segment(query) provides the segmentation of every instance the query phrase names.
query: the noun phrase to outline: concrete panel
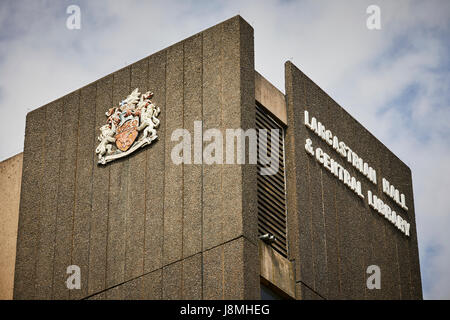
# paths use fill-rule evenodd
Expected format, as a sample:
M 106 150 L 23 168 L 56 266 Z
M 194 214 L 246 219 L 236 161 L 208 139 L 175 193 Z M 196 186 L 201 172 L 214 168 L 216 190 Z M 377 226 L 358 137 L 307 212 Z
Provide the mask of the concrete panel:
M 338 222 L 337 223 L 338 215 L 335 204 L 336 202 L 336 183 L 333 177 L 326 173 L 322 173 L 322 185 L 327 186 L 326 189 L 322 188 L 323 196 L 323 206 L 325 217 L 325 226 L 327 258 L 327 273 L 328 281 L 326 287 L 327 298 L 332 299 L 338 299 L 340 294 L 339 252 L 339 247 Z
M 259 251 L 260 269 L 260 274 L 261 276 L 286 294 L 294 298 L 296 294 L 295 283 L 294 264 L 282 256 L 268 245 L 261 241 L 260 240 L 258 247 Z
M 22 173 L 23 153 L 20 153 L 0 163 L 0 203 L 2 203 L 1 219 L 2 223 L 0 226 L 0 300 L 13 299 L 14 273 L 16 251 L 17 231 L 19 215 L 20 194 Z
M 123 287 L 123 285 L 120 285 L 113 287 L 105 291 L 105 295 L 104 300 L 124 300 Z
M 399 245 L 401 245 L 403 241 L 402 237 L 399 233 L 395 226 L 385 221 L 386 226 L 385 229 L 385 256 L 387 260 L 386 262 L 385 269 L 381 271 L 386 281 L 382 282 L 382 289 L 383 291 L 387 290 L 388 295 L 396 299 L 402 299 L 402 286 L 400 265 L 400 261 L 408 257 L 399 257 Z M 380 172 L 381 176 L 389 179 L 394 185 L 399 186 L 395 165 L 391 162 L 395 161 L 394 157 L 388 153 L 384 153 L 382 158 L 384 165 Z M 400 208 L 390 198 L 383 194 L 382 200 L 394 210 L 403 217 L 406 218 L 405 215 Z M 409 281 L 402 285 L 409 288 Z M 379 190 L 381 195 L 382 185 L 380 181 Z M 402 270 L 403 273 L 409 273 L 411 270 Z M 372 213 L 379 214 L 373 211 Z
M 20 202 L 16 259 L 14 289 L 14 299 L 34 299 L 34 280 L 36 245 L 38 242 L 39 232 L 38 227 L 41 196 L 41 191 L 43 168 L 42 169 L 43 144 L 45 136 L 45 126 L 41 125 L 45 122 L 45 107 L 33 111 L 27 114 L 27 120 L 25 134 L 22 180 Z
M 255 128 L 255 99 L 253 45 L 253 30 L 242 18 L 228 20 L 224 24 L 222 44 L 223 48 L 223 65 L 222 94 L 224 103 L 222 113 L 222 128 L 241 129 Z M 257 225 L 257 211 L 256 190 L 255 186 L 257 181 L 256 166 L 248 163 L 248 141 L 246 138 L 246 147 L 244 151 L 246 158 L 246 165 L 237 165 L 237 154 L 233 153 L 234 164 L 224 166 L 222 173 L 222 189 L 226 192 L 227 196 L 223 198 L 223 227 L 223 242 L 228 241 L 243 235 L 256 245 Z M 236 68 L 237 64 L 241 68 Z M 226 140 L 227 144 L 231 141 Z
M 125 281 L 125 276 L 126 224 L 128 212 L 129 164 L 129 157 L 110 162 L 109 197 L 108 232 L 106 287 L 111 287 Z M 112 105 L 115 106 L 124 99 L 131 93 L 130 86 L 131 70 L 129 66 L 127 68 L 120 70 L 113 75 L 113 98 Z M 110 293 L 107 299 L 121 299 L 120 288 Z
M 370 299 L 389 299 L 388 292 L 384 289 L 386 280 L 383 275 L 383 270 L 387 271 L 387 259 L 385 255 L 379 253 L 384 252 L 385 244 L 385 224 L 384 217 L 374 214 L 373 210 L 368 208 L 366 213 L 369 220 L 368 228 L 371 229 L 372 241 L 371 239 L 372 247 L 372 254 L 368 263 L 368 265 L 376 265 L 380 267 L 382 273 L 381 282 L 381 290 L 366 290 L 367 298 Z M 366 275 L 367 280 L 368 275 Z
M 410 239 L 401 234 L 396 232 L 397 249 L 398 259 L 398 266 L 400 285 L 400 293 L 401 299 L 422 299 L 422 294 L 420 276 L 420 270 L 417 270 L 418 259 L 417 244 L 417 236 L 415 224 L 414 206 L 412 190 L 411 171 L 405 166 L 396 166 L 397 159 L 394 155 L 390 155 L 389 164 L 390 173 L 387 178 L 390 182 L 400 190 L 400 192 L 405 194 L 406 199 L 407 211 L 403 209 L 389 197 L 385 196 L 383 200 L 391 206 L 399 214 L 411 224 L 410 230 L 411 232 Z M 411 255 L 411 248 L 416 252 Z M 417 292 L 413 287 L 420 288 Z
M 182 299 L 194 300 L 198 300 L 202 299 L 202 254 L 197 254 L 183 260 L 183 265 L 182 276 L 183 280 L 182 287 Z
M 339 224 L 339 215 L 342 209 L 336 206 L 336 178 L 330 173 L 323 169 L 320 171 L 321 187 L 321 199 L 325 225 L 324 235 L 326 239 L 326 260 L 327 280 L 326 289 L 324 289 L 322 295 L 330 299 L 338 299 L 340 295 L 340 289 L 341 276 L 339 270 L 339 258 L 340 248 L 338 224 Z M 318 94 L 318 103 L 323 109 L 322 114 L 327 115 L 331 114 L 333 111 L 333 102 L 326 95 Z M 334 132 L 338 131 L 339 121 L 336 117 L 334 122 L 326 125 Z M 326 151 L 329 146 L 322 144 L 321 145 Z
M 186 299 L 193 300 L 201 299 L 202 291 L 202 262 L 201 253 L 169 265 L 165 267 L 138 277 L 108 289 L 104 292 L 107 299 L 113 299 L 138 300 L 143 299 L 147 300 L 168 299 Z
M 223 299 L 229 300 L 244 299 L 259 299 L 260 297 L 259 277 L 260 273 L 259 265 L 258 248 L 244 237 L 240 237 L 223 245 Z
M 171 156 L 172 144 L 171 139 L 171 135 L 174 130 L 183 128 L 183 44 L 179 43 L 167 49 L 166 93 L 166 126 L 165 147 L 167 152 L 165 154 L 165 160 L 164 221 L 163 263 L 166 265 L 182 259 L 183 238 L 183 164 L 178 165 L 173 162 Z
M 162 268 L 163 264 L 162 259 L 164 219 L 164 195 L 165 185 L 164 181 L 165 163 L 165 156 L 166 100 L 166 93 L 165 89 L 166 83 L 166 51 L 162 51 L 149 57 L 148 87 L 154 94 L 152 101 L 160 108 L 161 112 L 159 116 L 160 122 L 158 133 L 158 140 L 147 148 L 146 153 L 147 160 L 146 175 L 146 198 L 144 254 L 144 272 L 147 273 L 154 270 Z
M 223 277 L 223 246 L 218 246 L 204 252 L 203 253 L 203 299 L 208 300 L 212 300 L 223 299 L 224 282 Z
M 339 209 L 342 211 L 346 211 L 348 220 L 343 221 L 349 233 L 346 239 L 348 240 L 346 250 L 348 259 L 353 262 L 349 264 L 346 282 L 350 283 L 349 299 L 361 299 L 365 298 L 366 290 L 366 270 L 368 266 L 365 260 L 365 251 L 370 250 L 371 246 L 365 237 L 364 229 L 366 206 L 366 200 L 359 199 L 354 193 L 344 186 L 348 195 L 348 202 Z M 361 154 L 360 150 L 364 149 L 362 143 L 362 138 L 355 140 L 355 132 L 362 131 L 362 126 L 353 118 L 341 108 L 341 121 L 338 129 L 340 139 L 349 144 L 354 151 Z M 341 161 L 352 176 L 360 180 L 366 179 L 363 175 L 356 170 L 352 165 Z M 375 163 L 373 159 L 365 158 L 371 163 Z M 328 124 L 333 119 L 325 119 Z M 367 194 L 366 188 L 362 191 Z M 333 152 L 331 148 L 329 153 Z
M 96 136 L 95 123 L 95 115 L 96 87 L 91 85 L 81 89 L 80 94 L 79 128 L 76 171 L 76 182 L 75 205 L 73 218 L 74 222 L 73 231 L 72 258 L 71 263 L 80 267 L 81 273 L 81 288 L 78 290 L 70 290 L 70 299 L 81 299 L 88 295 L 89 254 L 90 244 L 90 233 L 92 205 L 92 180 L 95 154 L 92 152 L 96 147 L 94 140 Z
M 240 29 L 241 25 L 239 19 L 232 19 L 223 23 L 222 44 L 222 61 L 223 65 L 222 84 L 222 108 L 221 113 L 223 130 L 229 129 L 241 128 L 241 115 L 244 111 L 245 106 L 241 106 L 242 93 L 240 86 L 241 69 L 238 67 L 240 63 Z M 232 155 L 234 159 L 233 164 L 224 165 L 222 169 L 222 192 L 227 195 L 222 198 L 223 211 L 222 222 L 223 229 L 222 232 L 222 241 L 225 242 L 235 238 L 243 234 L 243 202 L 238 200 L 242 198 L 243 186 L 242 166 L 236 163 L 236 156 Z M 224 160 L 229 155 L 224 153 Z M 227 143 L 231 142 L 226 139 Z
M 245 239 L 241 237 L 241 238 L 235 240 L 224 244 L 223 247 L 224 264 L 223 269 L 223 299 L 229 300 L 238 299 L 243 299 L 244 295 L 244 286 L 242 285 L 244 282 L 244 259 L 243 254 L 244 252 L 243 247 Z
M 135 278 L 143 274 L 144 262 L 144 252 L 146 197 L 146 169 L 147 165 L 146 160 L 146 149 L 141 149 L 129 157 L 129 165 L 130 169 L 128 179 L 128 196 L 127 200 L 128 204 L 126 223 L 126 242 L 125 281 Z M 131 91 L 139 87 L 139 92 L 144 93 L 148 91 L 148 59 L 144 59 L 132 65 L 131 70 Z
M 97 164 L 98 159 L 95 156 L 93 160 L 92 195 L 92 207 L 90 229 L 90 239 L 89 243 L 90 247 L 89 262 L 88 289 L 88 294 L 91 295 L 106 288 L 106 272 L 108 228 L 109 202 L 109 194 L 110 166 L 101 166 Z M 113 104 L 112 98 L 113 78 L 111 75 L 100 80 L 96 84 L 96 94 L 95 131 L 96 135 L 94 139 L 94 143 L 98 143 L 97 136 L 99 133 L 99 129 L 105 122 L 105 113 Z
M 325 224 L 325 210 L 323 204 L 323 194 L 325 191 L 322 184 L 322 179 L 323 171 L 318 167 L 318 163 L 313 163 L 310 168 L 310 181 L 311 185 L 310 202 L 311 200 L 310 206 L 312 221 L 313 260 L 314 268 L 314 290 L 318 292 L 326 292 L 329 279 L 327 264 L 327 250 L 326 252 L 327 242 Z
M 194 154 L 197 150 L 197 158 L 202 159 L 202 143 L 191 151 L 192 164 L 183 167 L 183 257 L 188 257 L 202 251 L 202 186 L 203 182 L 202 177 L 202 164 L 195 163 L 194 158 L 196 157 Z M 194 121 L 202 121 L 202 35 L 197 35 L 190 38 L 184 42 L 184 70 L 183 81 L 184 94 L 183 98 L 184 102 L 183 120 L 184 128 L 189 131 L 193 140 L 194 128 Z M 200 137 L 203 137 L 201 132 Z
M 78 126 L 80 95 L 80 90 L 70 94 L 64 98 L 63 117 L 65 120 L 65 126 L 61 133 L 63 142 L 61 150 L 58 190 L 55 248 L 53 275 L 53 299 L 69 299 L 69 290 L 66 286 L 67 274 L 67 267 L 72 264 L 72 248 L 74 203 L 76 188 L 76 180 L 78 136 L 79 130 Z
M 163 296 L 162 296 L 164 300 L 178 300 L 182 299 L 182 280 L 183 272 L 182 274 L 183 264 L 182 260 L 177 262 L 169 265 L 163 268 L 162 277 L 162 290 Z
M 287 125 L 287 116 L 285 95 L 268 81 L 262 75 L 255 71 L 255 100 L 261 104 L 267 109 L 278 119 Z
M 310 191 L 309 174 L 309 168 L 311 162 L 304 150 L 304 133 L 302 125 L 302 103 L 311 100 L 308 95 L 310 93 L 302 87 L 298 88 L 298 86 L 303 86 L 304 79 L 302 74 L 296 71 L 291 64 L 286 64 L 286 92 L 288 124 L 286 131 L 286 160 L 287 200 L 290 225 L 294 224 L 295 226 L 289 226 L 290 236 L 290 255 L 296 262 L 296 281 L 302 281 L 312 287 L 314 287 L 314 279 L 312 237 L 312 219 L 310 211 L 309 198 Z
M 220 24 L 203 32 L 203 121 L 204 131 L 211 129 L 222 129 L 222 107 L 224 103 L 222 95 L 222 81 L 221 77 L 223 72 L 222 49 L 223 45 L 222 41 L 223 25 Z M 203 249 L 204 251 L 218 245 L 222 242 L 223 220 L 223 183 L 222 174 L 223 166 L 215 164 L 207 165 L 203 165 L 203 197 L 202 201 L 203 217 Z M 210 142 L 204 144 L 205 149 Z
M 258 254 L 258 248 L 254 243 L 249 241 L 245 238 L 243 238 L 243 260 L 244 286 L 243 299 L 248 300 L 261 300 L 260 277 L 260 266 Z
M 374 245 L 372 246 L 373 254 L 371 258 L 371 264 L 379 265 L 381 272 L 381 290 L 366 290 L 368 298 L 372 298 L 376 294 L 378 299 L 389 299 L 398 298 L 397 292 L 393 293 L 393 272 L 392 265 L 397 262 L 392 261 L 392 250 L 389 250 L 390 244 L 388 241 L 387 229 L 391 227 L 387 224 L 383 216 L 376 212 L 372 208 L 368 208 L 367 217 L 372 219 L 372 230 L 376 233 L 373 235 Z M 382 186 L 380 182 L 377 186 L 366 185 L 371 188 L 380 195 L 382 194 Z M 377 158 L 380 163 L 384 162 L 385 156 L 387 155 L 379 153 L 378 155 L 370 155 L 373 157 Z M 380 170 L 376 173 L 381 176 L 384 170 Z
M 392 180 L 395 185 L 402 186 L 407 190 L 411 184 L 411 175 L 408 167 L 395 156 L 352 117 L 290 62 L 286 64 L 286 92 L 288 127 L 286 133 L 288 202 L 289 240 L 289 255 L 296 263 L 296 281 L 324 298 L 363 299 L 407 299 L 412 296 L 410 287 L 415 286 L 420 287 L 420 272 L 412 266 L 410 258 L 411 247 L 417 252 L 417 245 L 414 241 L 414 236 L 407 238 L 383 217 L 370 208 L 367 201 L 367 190 L 370 190 L 397 211 L 396 205 L 382 193 L 381 184 L 382 176 Z M 306 109 L 320 121 L 377 171 L 377 186 L 371 182 L 326 143 L 305 127 L 302 113 Z M 315 148 L 319 147 L 331 156 L 361 182 L 364 199 L 360 199 L 304 150 L 304 143 L 307 138 L 311 139 Z M 382 290 L 370 290 L 366 287 L 367 267 L 373 264 L 379 265 L 382 271 Z M 407 220 L 414 221 L 414 213 L 409 209 Z M 412 191 L 404 191 L 408 198 L 412 199 Z M 419 275 L 413 280 L 413 274 Z
M 154 271 L 143 276 L 143 293 L 142 298 L 146 300 L 158 300 L 162 299 L 162 269 L 159 269 Z
M 381 290 L 369 290 L 364 282 L 366 281 L 369 275 L 366 272 L 368 266 L 380 263 L 379 254 L 375 254 L 383 244 L 384 239 L 378 237 L 377 230 L 379 221 L 375 219 L 380 217 L 372 213 L 365 199 L 362 204 L 358 213 L 359 220 L 361 224 L 359 230 L 359 251 L 362 256 L 361 278 L 358 279 L 365 292 L 365 299 L 381 299 L 382 294 Z M 379 155 L 374 148 L 364 148 L 360 146 L 367 146 L 371 145 L 373 136 L 364 134 L 359 136 L 358 141 L 359 145 L 355 145 L 355 150 L 359 156 L 373 163 L 380 162 Z M 379 185 L 375 185 L 371 182 L 359 172 L 353 169 L 352 174 L 360 180 L 363 190 L 376 190 Z M 359 124 L 353 119 L 351 120 L 352 126 L 350 130 L 359 130 Z M 350 133 L 345 139 L 353 139 L 353 134 Z M 344 112 L 344 117 L 350 118 Z M 331 100 L 331 106 L 333 103 Z
M 89 300 L 106 300 L 106 292 L 101 292 L 103 293 L 100 293 L 96 295 L 92 296 L 86 299 Z
M 300 282 L 296 284 L 296 291 L 297 299 L 300 300 L 324 300 L 324 298 L 307 286 Z
M 45 129 L 47 133 L 45 141 L 44 176 L 47 178 L 43 181 L 42 190 L 42 197 L 41 216 L 39 229 L 40 231 L 39 242 L 37 246 L 37 250 L 35 276 L 35 299 L 51 299 L 52 295 L 53 277 L 53 269 L 55 248 L 56 236 L 56 225 L 58 201 L 58 186 L 60 169 L 62 117 L 63 113 L 63 98 L 51 103 L 47 107 Z
M 123 299 L 126 300 L 142 300 L 143 290 L 143 277 L 138 277 L 127 282 L 122 285 L 121 284 L 123 295 Z
M 418 245 L 418 241 L 414 207 L 413 190 L 412 182 L 409 182 L 405 189 L 407 200 L 407 206 L 409 209 L 409 218 L 411 226 L 411 234 L 410 239 L 408 245 L 409 249 L 409 253 L 411 273 L 411 299 L 423 299 L 422 285 L 421 278 L 419 258 Z M 411 176 L 411 172 L 409 172 L 409 176 Z
M 241 129 L 246 130 L 252 128 L 256 128 L 255 87 L 254 36 L 254 30 L 245 20 L 238 16 L 236 19 L 239 20 L 240 46 L 240 89 Z M 257 229 L 257 190 L 255 187 L 257 184 L 257 168 L 256 164 L 249 164 L 248 161 L 241 166 L 242 180 L 242 193 L 241 197 L 242 205 L 242 235 L 255 246 L 243 246 L 246 251 L 248 247 L 248 254 L 254 258 L 258 256 L 257 247 L 257 238 L 258 234 Z M 245 296 L 253 297 L 255 293 L 259 299 L 260 294 L 259 285 L 259 277 L 248 281 L 249 287 L 245 288 L 251 292 L 245 292 Z M 247 266 L 255 270 L 259 270 L 258 264 L 253 263 Z M 249 260 L 253 262 L 258 260 Z

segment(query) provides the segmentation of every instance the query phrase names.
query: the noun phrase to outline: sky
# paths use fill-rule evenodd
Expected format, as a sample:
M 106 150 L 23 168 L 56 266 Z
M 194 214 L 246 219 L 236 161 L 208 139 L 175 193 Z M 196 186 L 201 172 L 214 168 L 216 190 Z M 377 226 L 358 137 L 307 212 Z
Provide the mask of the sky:
M 323 89 L 411 168 L 412 172 L 424 299 L 450 299 L 450 150 L 450 1 L 318 0 L 292 1 L 261 0 L 217 1 L 154 1 L 0 0 L 0 111 L 5 122 L 0 127 L 0 161 L 23 151 L 24 130 L 26 113 L 123 67 L 231 17 L 240 14 L 255 30 L 255 68 L 284 93 L 284 62 L 290 60 Z M 369 30 L 365 24 L 369 16 L 365 11 L 369 5 L 378 5 L 381 15 L 381 30 Z M 65 25 L 70 15 L 66 11 L 69 5 L 78 5 L 81 13 L 81 29 L 70 30 Z

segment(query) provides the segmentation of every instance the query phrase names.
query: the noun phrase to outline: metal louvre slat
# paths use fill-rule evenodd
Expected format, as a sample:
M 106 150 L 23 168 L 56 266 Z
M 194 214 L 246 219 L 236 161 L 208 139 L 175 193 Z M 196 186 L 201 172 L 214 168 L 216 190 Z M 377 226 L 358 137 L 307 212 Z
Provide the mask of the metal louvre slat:
M 276 214 L 276 211 L 265 202 L 264 199 L 257 199 L 260 200 L 258 204 L 258 210 L 266 215 L 267 215 L 278 224 L 281 230 L 284 230 L 284 228 L 286 221 L 280 214 Z
M 272 194 L 270 190 L 265 190 L 269 192 L 262 192 L 257 195 L 259 195 L 268 201 L 268 202 L 273 203 L 280 212 L 283 212 L 285 208 L 285 203 L 282 202 L 282 199 L 277 199 L 277 197 Z
M 275 128 L 276 128 L 280 129 L 280 125 L 274 120 L 272 118 L 264 109 L 257 105 L 256 109 L 257 111 L 256 115 L 263 119 L 272 124 L 270 125 L 272 126 Z
M 284 167 L 281 165 L 279 165 L 277 171 L 275 171 L 267 165 L 265 165 L 260 161 L 257 162 L 259 168 L 261 169 L 264 168 L 266 173 L 265 175 L 261 175 L 267 178 L 280 180 L 279 181 L 283 184 L 284 184 Z
M 264 216 L 267 216 L 275 224 L 281 229 L 279 230 L 283 230 L 286 222 L 283 218 L 276 214 L 273 214 L 274 211 L 266 205 L 265 205 L 261 202 L 260 201 L 258 208 L 261 212 L 267 213 L 268 214 Z
M 257 159 L 260 161 L 258 161 L 260 165 L 269 164 L 271 159 L 267 158 L 265 155 L 261 155 L 259 154 L 259 150 L 257 150 L 258 152 L 258 157 L 261 159 Z M 278 158 L 279 166 L 278 164 L 279 169 L 284 169 L 284 166 L 283 159 L 279 157 L 276 158 Z
M 284 188 L 284 180 L 280 177 L 276 177 L 276 175 L 263 175 L 259 174 L 258 176 L 258 180 L 260 181 L 264 181 L 268 183 L 277 190 L 279 190 L 281 194 L 285 195 Z M 260 173 L 259 171 L 258 169 L 258 173 Z
M 274 135 L 272 138 L 272 131 L 274 128 L 267 127 L 267 124 L 264 123 L 259 120 L 256 120 L 256 124 L 258 128 L 257 132 L 256 132 L 258 136 L 261 134 L 266 136 L 266 140 L 268 143 L 275 142 L 281 142 L 280 137 L 282 130 L 279 129 L 278 135 Z
M 284 168 L 278 168 L 278 172 L 274 172 L 272 169 L 268 168 L 267 167 L 265 171 L 270 174 L 262 175 L 259 176 L 263 177 L 268 180 L 272 180 L 277 182 L 283 186 L 284 186 Z
M 263 138 L 265 134 L 266 141 L 265 142 L 270 145 L 272 142 L 273 141 L 274 143 L 278 143 L 278 146 L 280 146 L 282 140 L 280 138 L 282 131 L 279 132 L 278 137 L 274 135 L 272 138 L 272 133 L 271 128 L 268 128 L 263 125 L 257 120 L 256 123 L 258 130 L 256 133 L 258 137 L 262 132 L 262 136 Z M 260 130 L 264 130 L 262 131 L 260 133 Z
M 273 180 L 263 179 L 265 178 L 258 178 L 257 181 L 259 185 L 267 190 L 268 190 L 272 191 L 270 192 L 276 195 L 282 200 L 286 199 L 285 198 L 284 194 L 280 188 L 280 184 Z
M 284 181 L 284 163 L 279 160 L 277 171 L 275 171 L 270 167 L 271 165 L 271 160 L 263 155 L 264 156 L 261 156 L 258 151 L 258 162 L 257 160 L 258 167 L 267 169 L 265 170 L 267 171 L 271 171 L 271 176 L 277 176 L 278 178 L 282 178 L 282 181 Z M 277 157 L 274 158 L 277 159 Z
M 269 193 L 268 198 L 270 198 L 270 200 L 275 200 L 283 212 L 286 207 L 286 202 L 283 195 L 278 192 L 280 191 L 274 190 L 269 186 L 271 185 L 266 184 L 262 181 L 258 181 L 258 188 L 261 188 L 265 190 L 262 190 L 267 192 L 265 193 Z
M 257 188 L 258 194 L 258 231 L 260 235 L 269 233 L 275 236 L 276 241 L 270 244 L 275 250 L 285 257 L 287 257 L 286 199 L 285 186 L 284 147 L 284 129 L 265 109 L 257 104 L 256 107 L 256 129 L 267 129 L 267 145 L 257 147 L 258 155 L 258 160 L 257 164 L 258 170 Z M 278 171 L 274 171 L 267 166 L 261 163 L 267 160 L 271 160 L 273 155 L 279 161 L 278 166 Z M 272 144 L 271 137 L 271 129 L 278 129 L 280 134 L 274 142 L 274 150 L 271 150 Z M 266 155 L 261 158 L 259 154 L 259 147 L 267 148 Z M 271 175 L 261 175 L 261 168 L 266 168 Z M 259 130 L 257 130 L 257 136 L 259 139 Z M 275 151 L 275 155 L 270 153 Z M 270 164 L 270 161 L 265 162 Z
M 263 118 L 257 116 L 256 118 L 256 122 L 258 126 L 258 129 L 262 129 L 266 129 L 267 131 L 268 136 L 271 135 L 272 129 L 277 129 L 281 131 L 278 127 L 273 126 L 273 123 L 269 123 L 268 121 Z M 259 130 L 258 131 L 257 133 L 259 134 Z
M 262 213 L 263 213 L 260 218 L 261 221 L 265 219 L 270 220 L 273 225 L 280 230 L 283 231 L 286 221 L 283 220 L 283 219 L 272 214 L 271 210 L 266 207 L 262 204 L 260 203 L 258 206 L 258 210 Z M 283 236 L 283 232 L 282 233 Z
M 268 191 L 266 192 L 262 192 L 258 193 L 258 197 L 272 204 L 273 203 L 272 207 L 273 207 L 281 214 L 284 212 L 285 208 L 285 203 L 282 202 L 277 196 L 267 189 L 259 184 L 258 187 L 263 187 L 264 191 Z

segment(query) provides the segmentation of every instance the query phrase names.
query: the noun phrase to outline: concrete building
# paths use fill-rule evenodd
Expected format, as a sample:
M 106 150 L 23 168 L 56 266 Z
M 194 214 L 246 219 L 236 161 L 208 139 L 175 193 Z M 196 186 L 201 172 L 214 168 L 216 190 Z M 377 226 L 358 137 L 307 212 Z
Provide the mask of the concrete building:
M 14 271 L 16 252 L 16 247 L 20 194 L 22 172 L 23 154 L 20 153 L 0 163 L 0 202 L 2 205 L 0 211 L 0 217 L 1 221 L 0 226 L 0 300 L 12 299 L 13 295 L 14 275 Z
M 323 91 L 289 61 L 285 65 L 285 94 L 281 92 L 254 70 L 253 27 L 237 16 L 154 54 L 27 114 L 23 161 L 13 299 L 257 299 L 271 297 L 291 299 L 422 299 L 422 294 L 411 173 L 409 168 Z M 263 163 L 209 164 L 202 162 L 176 164 L 170 156 L 177 142 L 170 138 L 176 129 L 183 128 L 190 132 L 195 132 L 195 121 L 202 121 L 203 131 L 210 129 L 278 129 L 282 133 L 276 157 L 281 161 L 274 175 L 261 175 Z M 160 108 L 158 139 L 127 156 L 105 164 L 99 164 L 96 150 L 100 129 L 106 122 L 105 112 L 125 99 L 136 87 L 142 92 L 153 91 L 152 102 Z M 66 269 L 73 264 L 80 268 L 80 289 L 68 289 L 66 282 L 70 275 Z M 374 264 L 381 273 L 381 288 L 370 289 L 371 276 Z

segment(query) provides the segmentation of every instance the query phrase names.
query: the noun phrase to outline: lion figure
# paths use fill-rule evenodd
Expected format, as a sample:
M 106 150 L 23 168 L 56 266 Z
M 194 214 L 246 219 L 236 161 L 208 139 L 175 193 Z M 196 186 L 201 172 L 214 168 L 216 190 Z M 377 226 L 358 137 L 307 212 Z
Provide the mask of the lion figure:
M 112 149 L 112 147 L 111 143 L 115 143 L 115 139 L 114 135 L 116 131 L 115 123 L 111 122 L 110 124 L 106 124 L 104 125 L 100 128 L 101 132 L 100 137 L 99 135 L 98 139 L 100 143 L 96 149 L 96 152 L 98 155 L 99 162 L 104 163 L 105 161 L 104 156 L 106 153 L 110 153 Z
M 157 137 L 157 133 L 155 129 L 159 126 L 160 122 L 157 118 L 160 112 L 160 109 L 151 103 L 142 107 L 140 114 L 140 120 L 141 124 L 138 128 L 139 131 L 145 130 L 143 132 L 142 139 L 146 139 L 150 141 L 148 142 L 155 140 Z

